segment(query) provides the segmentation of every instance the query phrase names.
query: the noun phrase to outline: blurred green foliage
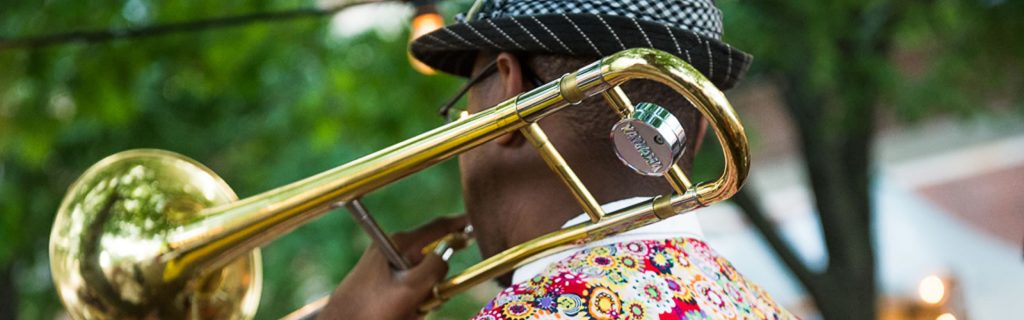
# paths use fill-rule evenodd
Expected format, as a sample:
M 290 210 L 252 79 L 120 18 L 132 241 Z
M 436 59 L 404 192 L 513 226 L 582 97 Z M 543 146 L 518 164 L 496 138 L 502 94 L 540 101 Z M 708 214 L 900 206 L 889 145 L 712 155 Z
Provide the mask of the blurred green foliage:
M 47 237 L 56 209 L 68 185 L 91 164 L 112 153 L 133 148 L 160 148 L 182 153 L 211 167 L 244 197 L 320 172 L 440 125 L 435 109 L 461 82 L 448 76 L 423 77 L 408 66 L 405 32 L 372 32 L 350 37 L 334 36 L 329 18 L 310 18 L 130 40 L 0 51 L 0 319 L 5 306 L 16 306 L 18 319 L 51 319 L 61 308 L 49 278 Z M 756 56 L 751 78 L 790 84 L 785 88 L 830 98 L 826 109 L 842 98 L 848 110 L 879 99 L 903 119 L 920 119 L 936 112 L 972 114 L 980 97 L 1019 105 L 1022 100 L 1020 56 L 1024 53 L 1024 11 L 1020 1 L 851 1 L 732 1 L 719 1 L 725 12 L 726 40 Z M 120 28 L 313 6 L 313 1 L 290 0 L 166 1 L 140 0 L 112 1 L 4 1 L 0 2 L 0 37 L 17 37 L 76 30 Z M 333 212 L 264 248 L 265 287 L 258 318 L 276 318 L 331 290 L 358 258 L 368 241 L 344 212 Z M 443 214 L 462 210 L 456 163 L 448 162 L 371 195 L 365 202 L 387 230 L 405 230 Z M 439 318 L 466 318 L 491 297 L 483 293 L 460 296 L 435 315 Z M 895 50 L 867 56 L 851 50 L 872 49 L 837 46 L 837 39 L 866 44 L 883 29 Z M 697 168 L 714 167 L 705 159 L 718 159 L 710 153 L 698 158 Z M 478 258 L 471 253 L 458 258 L 453 270 Z M 862 95 L 856 83 L 871 83 L 879 89 Z M 890 25 L 880 25 L 894 10 L 902 14 Z M 454 1 L 446 16 L 466 6 L 467 1 Z
M 53 46 L 37 49 L 0 51 L 0 271 L 0 285 L 16 289 L 16 298 L 0 303 L 16 307 L 18 319 L 52 319 L 61 309 L 48 275 L 47 242 L 52 219 L 67 187 L 89 166 L 111 153 L 134 148 L 159 148 L 179 152 L 208 165 L 244 197 L 323 171 L 442 124 L 435 110 L 462 82 L 449 76 L 422 76 L 411 69 L 406 54 L 407 32 L 372 31 L 349 38 L 333 35 L 330 17 L 311 18 L 102 43 Z M 331 213 L 264 248 L 265 286 L 258 318 L 277 318 L 332 290 L 370 242 L 343 211 Z M 126 1 L 23 1 L 0 4 L 0 36 L 26 36 L 66 31 L 129 27 L 313 6 L 313 1 Z M 369 196 L 365 202 L 387 231 L 409 229 L 439 215 L 461 211 L 461 194 L 455 162 L 448 162 Z M 465 296 L 454 301 L 437 315 L 464 318 L 483 304 Z M 402 20 L 400 15 L 378 18 Z
M 718 2 L 724 13 L 725 40 L 756 56 L 746 83 L 763 79 L 776 83 L 799 78 L 800 82 L 780 89 L 808 91 L 841 99 L 857 99 L 862 86 L 879 86 L 879 99 L 885 112 L 905 121 L 916 121 L 940 114 L 971 115 L 993 106 L 1024 111 L 1024 77 L 1024 62 L 1021 58 L 1024 53 L 1024 2 L 1011 0 L 839 0 L 817 1 L 775 0 L 727 0 Z M 853 80 L 868 80 L 860 83 Z
M 824 319 L 874 319 L 878 314 L 869 306 L 878 301 L 875 248 L 873 201 L 874 145 L 880 121 L 885 115 L 911 121 L 945 115 L 975 115 L 997 109 L 1010 116 L 1024 115 L 1024 67 L 1020 58 L 1024 55 L 1024 2 L 1000 0 L 843 0 L 814 1 L 784 0 L 718 1 L 725 13 L 726 40 L 756 56 L 749 81 L 759 81 L 777 90 L 793 126 L 808 185 L 812 188 L 814 205 L 828 261 L 820 270 L 807 266 L 783 238 L 766 213 L 754 189 L 748 186 L 732 198 L 811 298 Z

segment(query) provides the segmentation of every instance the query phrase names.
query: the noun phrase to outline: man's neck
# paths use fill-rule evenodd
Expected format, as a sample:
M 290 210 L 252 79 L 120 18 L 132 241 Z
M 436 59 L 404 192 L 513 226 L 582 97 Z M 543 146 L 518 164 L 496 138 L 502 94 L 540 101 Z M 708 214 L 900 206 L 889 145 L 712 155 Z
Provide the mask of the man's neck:
M 528 192 L 524 192 L 525 197 L 516 213 L 514 227 L 508 235 L 507 243 L 510 247 L 530 240 L 542 235 L 558 230 L 567 221 L 582 212 L 580 205 L 576 202 L 571 193 L 561 184 L 556 188 L 537 186 L 533 188 Z
M 581 206 L 566 187 L 560 182 L 556 185 L 548 184 L 544 186 L 539 185 L 522 194 L 524 200 L 515 214 L 518 221 L 514 222 L 515 228 L 508 235 L 507 243 L 510 247 L 533 239 L 539 236 L 561 229 L 565 223 L 584 212 Z M 641 192 L 640 188 L 632 187 L 628 185 L 617 185 L 613 183 L 608 183 L 603 186 L 614 185 L 618 188 L 592 188 L 593 195 L 599 204 L 605 204 L 620 200 L 636 197 L 651 197 L 658 194 L 654 192 Z

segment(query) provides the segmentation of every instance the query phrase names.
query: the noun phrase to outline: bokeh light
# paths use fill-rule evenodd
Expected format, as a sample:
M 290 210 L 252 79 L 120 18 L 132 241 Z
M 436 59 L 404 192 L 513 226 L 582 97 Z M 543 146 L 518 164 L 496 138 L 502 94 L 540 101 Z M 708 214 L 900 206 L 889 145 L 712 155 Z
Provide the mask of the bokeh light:
M 920 298 L 925 302 L 931 304 L 938 304 L 944 299 L 946 291 L 945 285 L 942 280 L 937 276 L 932 275 L 925 278 L 921 281 L 918 290 Z

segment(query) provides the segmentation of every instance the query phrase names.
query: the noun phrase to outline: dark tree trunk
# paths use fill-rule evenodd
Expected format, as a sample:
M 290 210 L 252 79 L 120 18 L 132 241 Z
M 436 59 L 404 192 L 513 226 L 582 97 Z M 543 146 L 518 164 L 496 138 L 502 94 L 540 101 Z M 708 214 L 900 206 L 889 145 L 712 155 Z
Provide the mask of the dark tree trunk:
M 870 177 L 876 108 L 881 96 L 882 83 L 875 72 L 889 56 L 895 22 L 906 9 L 902 1 L 854 8 L 837 16 L 836 30 L 843 30 L 830 39 L 834 57 L 839 62 L 833 70 L 813 69 L 815 64 L 805 63 L 782 64 L 786 67 L 775 73 L 790 117 L 795 125 L 822 231 L 822 235 L 828 254 L 828 263 L 826 269 L 816 272 L 807 268 L 783 239 L 762 208 L 754 193 L 749 190 L 742 192 L 734 199 L 751 222 L 812 297 L 823 317 L 827 319 L 876 319 L 876 262 L 872 225 L 873 216 Z M 798 17 L 806 12 L 759 2 L 766 11 Z M 823 72 L 829 72 L 830 80 L 826 86 L 815 80 Z M 796 44 L 798 48 L 812 48 L 816 46 Z M 817 54 L 813 49 L 803 54 Z
M 823 275 L 824 286 L 827 290 L 816 292 L 815 300 L 824 315 L 831 319 L 873 319 L 875 302 L 874 250 L 871 241 L 871 213 L 868 177 L 870 150 L 873 134 L 873 100 L 860 99 L 826 98 L 814 93 L 803 92 L 799 89 L 791 88 L 785 96 L 792 116 L 800 133 L 800 141 L 810 180 L 828 254 L 828 266 Z
M 0 267 L 0 319 L 16 319 L 17 315 L 17 289 L 14 283 L 14 269 L 12 264 L 8 264 Z
M 780 80 L 789 114 L 796 126 L 802 153 L 804 158 L 828 254 L 828 267 L 820 272 L 814 272 L 798 259 L 794 249 L 786 243 L 762 207 L 754 191 L 746 189 L 735 196 L 733 200 L 807 291 L 814 300 L 823 317 L 827 319 L 874 319 L 876 315 L 876 285 L 874 249 L 872 241 L 870 179 L 871 147 L 874 135 L 874 118 L 877 87 L 864 83 L 854 92 L 847 92 L 836 98 L 827 94 L 809 92 L 798 84 L 808 80 L 795 77 Z M 858 77 L 854 71 L 848 80 L 855 83 Z

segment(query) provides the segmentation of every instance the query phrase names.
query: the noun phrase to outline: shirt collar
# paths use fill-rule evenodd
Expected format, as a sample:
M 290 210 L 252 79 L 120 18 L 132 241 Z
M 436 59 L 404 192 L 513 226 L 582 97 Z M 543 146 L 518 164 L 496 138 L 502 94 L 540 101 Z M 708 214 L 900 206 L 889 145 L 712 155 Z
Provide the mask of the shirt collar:
M 569 257 L 574 253 L 585 249 L 620 242 L 640 240 L 657 240 L 683 237 L 703 239 L 703 233 L 695 213 L 689 213 L 673 216 L 668 219 L 656 222 L 646 226 L 611 236 L 601 240 L 578 246 L 544 257 L 524 265 L 514 271 L 512 283 L 521 283 L 544 271 L 549 265 Z M 603 211 L 612 212 L 651 199 L 647 197 L 636 197 L 608 203 L 602 206 Z M 589 216 L 584 213 L 573 218 L 563 224 L 562 229 L 570 227 L 589 221 Z

